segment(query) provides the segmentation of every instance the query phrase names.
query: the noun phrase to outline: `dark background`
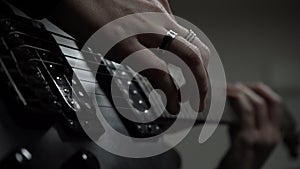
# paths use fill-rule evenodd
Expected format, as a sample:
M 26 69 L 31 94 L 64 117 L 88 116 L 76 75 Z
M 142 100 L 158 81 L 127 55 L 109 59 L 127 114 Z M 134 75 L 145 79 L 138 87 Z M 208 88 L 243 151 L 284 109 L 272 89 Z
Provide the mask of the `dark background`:
M 269 85 L 282 95 L 287 104 L 294 114 L 298 122 L 300 122 L 300 19 L 299 2 L 291 0 L 281 1 L 275 0 L 271 1 L 263 0 L 179 0 L 171 2 L 174 14 L 188 20 L 199 27 L 209 38 L 214 45 L 219 54 L 224 65 L 227 78 L 228 81 L 235 82 L 239 81 L 244 82 L 249 82 L 262 81 Z M 200 128 L 197 128 L 177 147 L 183 155 L 183 164 L 185 169 L 203 168 L 208 169 L 213 169 L 216 165 L 228 147 L 227 127 L 220 126 L 212 138 L 202 145 L 197 144 Z M 282 145 L 279 145 L 272 155 L 264 168 L 267 169 L 288 169 L 300 166 L 300 159 L 293 161 L 289 159 Z

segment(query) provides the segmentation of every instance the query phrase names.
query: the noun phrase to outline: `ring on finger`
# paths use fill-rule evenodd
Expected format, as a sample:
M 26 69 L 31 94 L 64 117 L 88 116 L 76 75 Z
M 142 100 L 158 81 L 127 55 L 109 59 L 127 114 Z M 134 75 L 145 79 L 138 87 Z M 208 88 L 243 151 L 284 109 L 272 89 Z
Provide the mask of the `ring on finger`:
M 188 42 L 192 43 L 197 36 L 195 32 L 191 29 L 189 29 L 189 31 L 188 35 L 185 36 L 185 38 Z
M 161 44 L 160 44 L 159 48 L 164 50 L 168 50 L 169 47 L 172 41 L 176 38 L 178 34 L 174 31 L 173 30 L 169 30 L 165 36 L 164 37 Z

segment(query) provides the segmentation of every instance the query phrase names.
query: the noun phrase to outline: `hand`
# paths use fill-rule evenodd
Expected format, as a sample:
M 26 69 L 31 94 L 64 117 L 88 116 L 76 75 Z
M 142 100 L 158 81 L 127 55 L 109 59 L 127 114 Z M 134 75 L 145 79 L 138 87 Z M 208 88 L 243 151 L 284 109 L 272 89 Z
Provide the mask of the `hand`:
M 153 25 L 151 20 L 144 18 L 136 18 L 133 24 L 142 29 L 146 27 L 166 33 L 168 30 L 172 29 L 180 35 L 170 45 L 169 50 L 178 56 L 188 65 L 196 79 L 199 90 L 199 94 L 201 99 L 200 106 L 197 110 L 202 111 L 205 106 L 205 101 L 208 85 L 208 79 L 206 69 L 208 63 L 209 51 L 207 47 L 197 38 L 191 43 L 187 41 L 184 37 L 188 34 L 188 30 L 177 23 L 171 15 L 171 10 L 167 0 L 86 0 L 82 1 L 78 0 L 61 0 L 56 9 L 49 17 L 50 20 L 81 42 L 85 42 L 94 32 L 104 25 L 118 18 L 131 14 L 145 12 L 158 12 L 164 14 L 169 20 L 161 25 Z M 167 73 L 167 67 L 164 61 L 149 50 L 146 50 L 144 56 L 140 56 L 137 62 L 148 67 L 157 68 L 140 73 L 146 76 L 154 88 L 162 90 L 165 94 L 167 98 L 167 110 L 171 113 L 176 114 L 179 110 L 179 94 L 171 78 Z M 109 53 L 109 59 L 119 62 L 129 55 L 137 51 L 149 48 L 157 48 L 162 42 L 163 36 L 150 34 L 136 36 L 126 39 L 116 45 Z M 122 36 L 127 30 L 121 26 L 110 29 L 110 32 L 107 32 L 108 36 Z M 159 71 L 156 69 L 164 70 L 166 71 Z
M 236 110 L 241 121 L 239 126 L 233 126 L 231 129 L 231 146 L 225 157 L 218 168 L 223 169 L 257 169 L 261 168 L 280 139 L 280 120 L 283 113 L 283 105 L 280 96 L 279 96 L 267 86 L 261 83 L 255 83 L 257 84 L 245 85 L 240 84 L 232 85 L 228 85 L 228 96 Z

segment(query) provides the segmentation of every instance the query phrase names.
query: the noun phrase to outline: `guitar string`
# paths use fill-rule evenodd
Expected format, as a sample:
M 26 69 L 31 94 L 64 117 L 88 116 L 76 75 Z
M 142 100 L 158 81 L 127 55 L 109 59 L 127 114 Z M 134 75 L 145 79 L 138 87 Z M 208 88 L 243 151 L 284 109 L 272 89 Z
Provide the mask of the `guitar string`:
M 167 118 L 170 117 L 171 117 L 171 116 L 167 114 L 163 114 L 163 117 Z M 109 77 L 113 76 L 110 74 L 100 73 L 107 76 L 111 76 Z M 33 46 L 25 45 L 24 46 L 32 48 L 35 48 Z M 101 107 L 108 107 L 106 106 L 98 105 Z M 65 65 L 61 65 L 60 63 L 61 66 L 66 67 L 68 66 Z M 137 109 L 130 108 L 128 109 L 135 110 Z M 92 82 L 90 82 L 96 84 L 98 83 Z M 125 99 L 124 96 L 123 99 Z M 77 67 L 72 67 L 75 68 Z M 184 118 L 186 117 L 181 117 Z M 58 64 L 57 62 L 56 64 Z M 124 106 L 123 108 L 125 108 Z
M 110 106 L 106 106 L 100 105 L 98 104 L 99 107 L 105 107 L 108 108 L 106 107 L 110 108 L 114 108 Z M 119 108 L 128 109 L 134 110 L 136 109 L 125 107 L 121 107 Z M 112 76 L 109 74 L 105 74 L 103 75 Z M 89 82 L 95 84 L 95 85 L 98 83 L 93 82 Z M 119 97 L 120 98 L 124 98 L 122 99 L 127 100 L 123 97 Z M 67 66 L 63 65 L 61 65 L 65 67 Z M 106 96 L 107 97 L 106 95 L 102 95 L 102 96 Z M 97 94 L 100 95 L 102 94 Z
M 79 70 L 82 70 L 90 72 L 90 70 L 77 67 L 73 66 L 71 67 Z M 111 74 L 98 72 L 95 74 L 100 74 L 111 77 L 113 76 Z M 78 50 L 78 49 L 65 45 L 60 45 L 68 48 L 71 48 L 73 50 Z M 110 67 L 105 64 L 101 64 L 100 62 L 100 64 L 96 62 L 93 62 L 93 63 L 101 65 L 107 67 L 105 68 L 109 68 Z M 79 60 L 79 58 L 74 57 L 65 55 L 65 57 L 69 57 L 74 59 Z M 123 77 L 122 77 L 114 76 L 119 79 L 123 78 L 121 79 L 125 79 L 127 78 Z M 52 52 L 50 53 L 54 53 L 55 55 L 59 55 L 56 53 Z M 30 36 L 31 35 L 25 34 L 26 36 Z M 32 36 L 30 37 L 35 38 L 37 37 L 33 37 Z M 90 53 L 94 55 L 96 54 L 92 53 Z M 131 80 L 133 79 L 128 79 L 126 80 Z M 32 46 L 27 45 L 30 47 Z M 66 36 L 62 37 L 65 38 L 65 37 Z M 12 32 L 15 33 L 17 32 Z M 60 34 L 55 34 L 58 35 Z M 51 62 L 54 63 L 56 62 Z M 42 40 L 41 38 L 40 40 Z M 98 54 L 97 56 L 99 56 Z M 90 60 L 89 62 L 91 62 Z M 95 73 L 94 71 L 93 73 Z
M 168 114 L 164 113 L 163 116 L 165 118 L 175 118 L 175 116 Z M 189 118 L 187 113 L 185 113 L 185 116 L 180 117 L 186 119 L 192 119 L 190 118 Z M 109 77 L 113 76 L 110 74 L 104 73 L 100 73 L 98 74 L 102 74 L 106 76 L 111 76 Z M 89 81 L 92 83 L 97 84 L 96 82 L 93 82 Z M 33 46 L 26 45 L 25 46 L 31 47 Z M 59 64 L 62 66 L 67 67 L 67 66 Z M 130 108 L 130 109 L 135 110 L 137 109 Z M 160 109 L 164 109 L 164 107 L 162 108 L 158 108 Z M 100 107 L 102 107 L 101 104 Z M 75 68 L 77 67 L 72 67 Z M 108 106 L 103 106 L 106 107 Z M 56 64 L 58 64 L 57 62 Z M 86 71 L 88 71 L 87 69 Z
M 61 46 L 72 49 L 73 50 L 80 51 L 78 50 L 80 49 L 76 48 L 62 44 L 57 44 L 59 43 L 55 44 Z M 29 36 L 33 38 L 45 41 L 45 40 L 35 37 L 33 37 L 25 33 L 19 32 L 17 33 L 22 33 L 24 35 Z M 99 55 L 89 51 L 86 51 L 82 50 L 82 52 L 86 52 L 93 55 L 99 56 Z M 77 60 L 81 60 L 78 58 L 74 57 L 65 55 L 65 57 L 71 57 Z M 107 65 L 105 64 L 101 64 L 104 66 L 108 68 L 111 68 Z M 101 74 L 111 76 L 111 74 L 100 73 Z M 56 34 L 55 32 L 55 36 L 56 35 L 62 36 L 60 34 Z M 90 70 L 82 69 L 81 67 L 82 70 L 88 71 Z M 98 64 L 100 63 L 94 62 L 92 63 Z M 17 31 L 13 32 L 11 33 L 16 33 Z M 77 68 L 73 66 L 72 68 Z M 62 38 L 66 38 L 65 36 Z M 72 40 L 74 39 L 70 39 L 68 40 Z M 50 43 L 52 42 L 47 41 Z M 89 62 L 91 62 L 90 60 Z M 98 73 L 100 72 L 96 72 Z M 106 105 L 105 107 L 107 107 Z M 132 109 L 131 107 L 130 109 Z
M 82 70 L 90 72 L 90 70 L 81 68 L 79 67 L 72 66 L 72 68 L 79 69 L 77 70 Z M 112 75 L 107 73 L 96 72 L 96 74 L 99 74 L 107 76 L 112 77 Z M 125 77 L 115 76 L 117 79 L 122 79 L 133 80 Z M 64 56 L 67 57 L 72 58 L 76 60 L 81 60 L 81 59 L 74 57 L 66 55 Z M 93 63 L 94 63 L 107 67 L 105 68 L 109 68 L 109 66 L 105 64 L 100 64 L 96 62 L 91 62 Z M 69 46 L 64 45 L 64 47 L 67 47 L 73 49 L 71 50 L 75 50 L 77 49 Z M 50 52 L 53 54 L 58 55 L 58 54 L 51 51 L 47 51 Z M 27 45 L 23 45 L 26 46 L 27 46 L 31 48 L 35 48 L 34 47 Z M 91 54 L 99 56 L 98 54 L 92 53 Z M 59 63 L 51 62 L 57 64 Z M 25 36 L 29 36 L 31 35 L 27 35 Z M 84 61 L 83 58 L 82 61 Z M 125 69 L 124 67 L 123 71 Z M 88 61 L 90 62 L 92 61 Z M 127 72 L 129 72 L 128 70 Z M 93 73 L 95 73 L 94 71 Z M 134 79 L 133 81 L 135 81 Z
M 89 51 L 83 50 L 80 51 L 79 49 L 74 47 L 58 43 L 54 43 L 50 41 L 42 39 L 38 37 L 35 37 L 19 31 L 13 31 L 15 32 L 11 32 L 11 34 L 16 33 L 20 33 L 25 36 L 26 36 L 43 41 L 50 43 L 54 45 L 57 45 L 63 47 L 68 48 L 75 51 L 79 53 L 85 53 L 90 54 L 94 56 L 93 58 L 94 59 L 99 60 L 96 58 L 98 57 L 99 58 L 101 59 L 101 57 L 100 55 Z M 64 56 L 70 58 L 78 60 L 87 62 L 93 64 L 97 64 L 97 65 L 106 67 L 110 69 L 110 70 L 112 69 L 109 65 L 105 64 L 101 64 L 101 62 L 97 62 L 89 60 L 87 60 L 72 56 L 62 53 Z M 49 53 L 56 55 L 62 55 L 59 53 L 57 53 L 43 48 L 37 47 L 36 48 L 44 49 L 43 50 L 48 52 Z M 122 72 L 131 73 L 130 71 L 125 68 L 127 67 L 121 66 L 122 68 L 121 67 Z M 112 61 L 102 58 L 107 62 L 112 62 Z M 82 55 L 85 56 L 91 57 L 93 56 L 87 55 Z M 85 69 L 82 70 L 90 71 L 91 70 Z M 30 46 L 32 45 L 28 45 L 26 46 Z M 26 45 L 25 43 L 24 45 Z M 33 47 L 35 47 L 34 45 Z M 119 67 L 120 69 L 120 66 Z
M 69 48 L 73 50 L 79 50 L 76 48 L 65 45 L 61 45 L 61 46 Z M 160 111 L 165 108 L 163 107 L 165 106 L 163 106 L 157 102 L 156 104 L 161 106 L 160 107 L 159 110 L 160 108 L 159 112 Z M 149 94 L 152 90 L 149 90 L 149 87 L 147 87 L 148 91 Z M 95 55 L 95 53 L 89 52 L 90 54 Z M 145 85 L 145 84 L 144 82 L 144 86 L 148 86 L 150 85 Z M 96 54 L 97 57 L 100 57 L 98 56 L 100 55 Z M 144 93 L 146 91 L 144 88 Z M 144 77 L 142 80 L 145 79 Z M 140 78 L 142 77 L 140 76 L 139 76 Z M 147 82 L 146 84 L 148 84 Z
M 109 76 L 111 76 L 111 74 L 104 74 Z M 153 106 L 157 108 L 157 106 Z M 142 92 L 145 92 L 145 90 L 143 91 Z M 65 66 L 65 65 L 62 65 L 62 66 Z M 148 93 L 151 93 L 148 91 Z M 125 99 L 124 96 L 123 99 Z M 160 104 L 157 104 L 157 105 L 160 105 Z M 162 109 L 162 108 L 159 108 Z M 163 109 L 165 109 L 163 108 Z M 140 91 L 140 90 L 139 90 Z M 140 93 L 141 93 L 141 92 Z M 158 112 L 158 111 L 157 112 Z
M 65 38 L 72 41 L 77 42 L 74 39 L 66 37 L 66 36 L 55 33 L 54 34 L 63 38 Z M 62 44 L 60 44 L 61 46 L 72 49 L 73 50 L 79 51 L 78 50 L 80 49 L 76 48 Z M 43 39 L 41 39 L 37 37 L 34 37 L 25 33 L 22 34 L 26 34 L 24 35 L 29 36 L 33 38 L 37 38 L 36 39 L 38 38 L 39 40 L 46 41 Z M 112 70 L 107 64 L 99 64 L 101 65 L 102 65 L 108 68 L 108 69 Z M 99 55 L 92 52 L 87 52 L 93 55 L 97 55 L 95 56 L 99 57 Z M 122 73 L 126 71 L 126 69 L 123 65 L 124 68 Z M 73 58 L 77 60 L 79 60 L 78 58 L 71 57 Z M 88 70 L 80 68 L 82 70 L 91 71 L 89 70 Z M 129 80 L 134 81 L 134 79 L 126 79 Z M 95 62 L 93 63 L 100 65 L 98 64 L 100 63 Z M 66 56 L 65 54 L 65 57 L 70 57 L 72 56 Z M 48 43 L 52 43 L 53 45 L 53 43 L 48 41 Z M 105 61 L 109 62 L 111 61 L 107 60 Z M 107 75 L 111 76 L 111 74 L 109 74 Z M 88 51 L 84 51 L 82 52 L 86 52 Z M 96 74 L 99 73 L 98 71 Z M 100 73 L 103 74 L 104 76 L 104 73 Z M 111 64 L 113 64 L 112 61 Z M 121 78 L 119 77 L 118 77 L 119 79 Z M 56 43 L 55 45 L 57 45 Z M 122 78 L 124 78 L 123 76 Z M 144 77 L 143 79 L 145 79 Z M 145 86 L 145 83 L 144 84 Z
M 136 80 L 127 78 L 123 76 L 111 75 L 113 74 L 108 73 L 96 72 L 92 72 L 91 70 L 78 67 L 70 65 L 73 68 L 79 70 L 90 72 L 96 74 L 98 74 L 106 76 L 113 77 L 113 76 L 118 79 L 124 79 L 134 81 L 138 82 Z M 45 60 L 42 60 L 52 64 L 56 64 L 61 66 L 68 67 L 65 65 L 61 65 L 63 64 L 56 62 L 43 59 Z M 36 50 L 37 48 L 33 47 L 35 46 L 25 45 L 21 45 L 15 48 L 21 47 L 24 47 L 31 48 Z M 66 55 L 63 55 L 63 56 L 72 58 L 73 59 L 79 60 L 81 59 L 78 59 L 78 58 Z M 98 64 L 101 66 L 106 66 L 104 67 L 108 68 L 110 67 L 104 64 Z M 51 53 L 55 53 L 53 52 L 48 52 Z M 84 61 L 84 60 L 80 60 L 82 61 Z M 112 70 L 111 68 L 110 70 Z M 127 72 L 129 72 L 128 70 Z

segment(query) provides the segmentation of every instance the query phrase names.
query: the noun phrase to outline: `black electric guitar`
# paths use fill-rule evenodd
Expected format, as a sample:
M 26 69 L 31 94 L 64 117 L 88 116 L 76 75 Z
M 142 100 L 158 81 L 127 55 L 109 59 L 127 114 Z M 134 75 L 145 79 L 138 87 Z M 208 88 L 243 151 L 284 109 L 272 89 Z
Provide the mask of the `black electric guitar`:
M 148 94 L 153 89 L 147 80 L 141 76 L 137 76 L 128 83 L 128 77 L 132 77 L 132 73 L 129 67 L 120 65 L 105 59 L 90 51 L 89 58 L 83 57 L 76 44 L 76 40 L 62 34 L 49 31 L 43 23 L 15 15 L 9 8 L 1 4 L 0 18 L 0 94 L 0 169 L 33 169 L 37 168 L 54 169 L 84 168 L 121 169 L 159 169 L 180 168 L 180 158 L 174 149 L 160 155 L 151 158 L 133 159 L 121 157 L 110 153 L 100 148 L 91 141 L 82 129 L 81 124 L 90 125 L 89 130 L 96 139 L 105 132 L 101 123 L 97 120 L 95 106 L 89 96 L 91 92 L 96 92 L 97 105 L 111 126 L 124 134 L 139 138 L 154 136 L 164 131 L 166 125 L 178 118 L 184 122 L 190 119 L 189 115 L 178 117 L 164 113 L 159 119 L 149 123 L 136 123 L 129 120 L 120 115 L 112 103 L 112 98 L 116 98 L 124 105 L 120 108 L 130 112 L 136 110 L 147 111 L 150 106 L 160 108 L 160 103 L 150 105 Z M 292 156 L 297 156 L 299 142 L 295 123 L 287 112 L 282 128 L 283 138 Z M 116 85 L 120 88 L 119 95 L 111 95 L 110 89 L 113 73 L 118 68 L 124 69 L 124 75 L 121 74 Z M 233 112 L 226 112 L 221 122 L 227 124 L 237 122 Z M 86 63 L 99 66 L 98 72 L 91 72 Z M 207 120 L 205 114 L 198 116 L 196 122 L 200 124 Z M 84 112 L 89 112 L 84 121 L 78 119 L 77 115 Z M 131 100 L 127 100 L 122 97 L 123 94 L 128 94 Z M 123 91 L 123 84 L 125 89 L 129 86 L 130 91 Z

